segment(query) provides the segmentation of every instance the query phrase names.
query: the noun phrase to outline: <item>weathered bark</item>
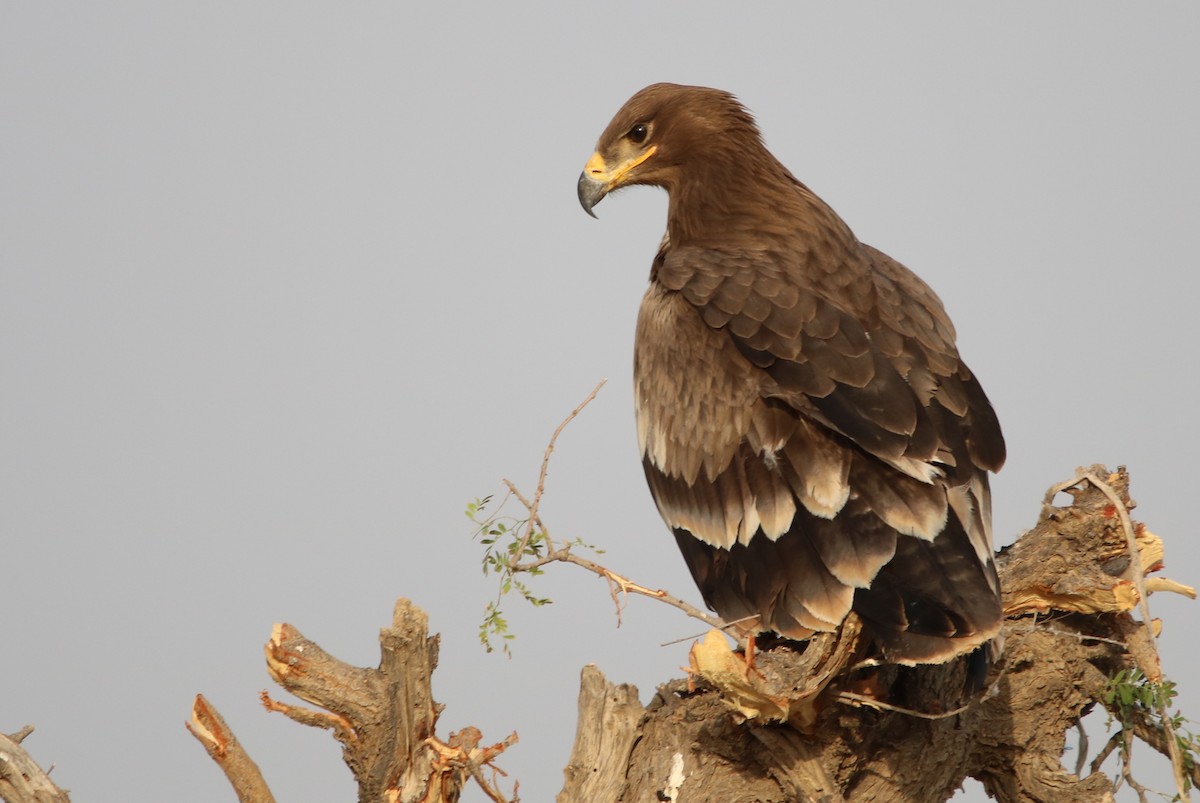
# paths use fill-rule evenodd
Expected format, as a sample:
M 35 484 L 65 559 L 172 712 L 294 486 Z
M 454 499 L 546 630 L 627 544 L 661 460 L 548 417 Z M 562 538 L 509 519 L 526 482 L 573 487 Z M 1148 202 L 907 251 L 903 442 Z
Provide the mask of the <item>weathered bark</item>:
M 823 660 L 836 653 L 837 643 L 818 643 L 800 654 L 783 645 L 762 653 L 735 678 L 727 665 L 714 672 L 712 656 L 693 650 L 693 691 L 684 680 L 664 684 L 644 711 L 626 703 L 614 708 L 608 700 L 636 700 L 636 690 L 607 683 L 594 667 L 585 668 L 580 698 L 577 742 L 558 801 L 780 801 L 944 801 L 969 777 L 977 778 L 1002 803 L 1089 803 L 1113 799 L 1112 782 L 1098 770 L 1079 778 L 1060 764 L 1067 730 L 1103 698 L 1111 675 L 1136 665 L 1153 681 L 1162 677 L 1149 628 L 1128 613 L 1139 602 L 1135 573 L 1161 567 L 1161 541 L 1137 524 L 1138 565 L 1129 557 L 1123 526 L 1112 502 L 1092 484 L 1083 481 L 1067 489 L 1076 499 L 1066 507 L 1045 506 L 1037 526 L 999 556 L 1006 613 L 1005 648 L 990 677 L 991 685 L 983 697 L 943 717 L 938 714 L 958 704 L 964 680 L 963 661 L 938 666 L 853 668 L 832 679 L 807 680 L 812 671 L 793 672 L 815 648 Z M 1112 475 L 1098 465 L 1088 472 L 1106 481 L 1128 507 L 1128 477 L 1123 469 Z M 594 735 L 612 727 L 621 733 L 597 759 Z M 1167 580 L 1146 580 L 1148 590 L 1191 591 Z M 816 705 L 792 705 L 817 691 Z M 1152 745 L 1165 750 L 1165 739 L 1151 739 Z
M 218 711 L 201 695 L 197 695 L 193 705 L 192 719 L 185 726 L 202 745 L 209 755 L 222 769 L 234 790 L 240 803 L 275 803 L 274 797 L 262 776 L 258 767 L 246 752 Z
M 438 638 L 428 636 L 427 615 L 403 599 L 395 607 L 392 627 L 380 632 L 381 660 L 377 669 L 355 667 L 335 659 L 288 624 L 277 625 L 265 649 L 268 670 L 274 680 L 296 696 L 326 710 L 320 713 L 276 704 L 275 709 L 305 724 L 328 727 L 343 746 L 343 757 L 359 784 L 359 801 L 383 801 L 385 790 L 401 790 L 400 801 L 425 800 L 428 785 L 442 786 L 440 799 L 456 800 L 461 784 L 461 778 L 442 778 L 433 768 L 437 756 L 425 740 L 433 735 L 440 708 L 431 697 L 430 679 L 437 662 Z
M 690 678 L 662 684 L 648 707 L 642 707 L 635 687 L 609 683 L 593 665 L 583 669 L 576 740 L 558 803 L 671 801 L 688 803 L 890 801 L 944 801 L 969 777 L 977 778 L 1002 803 L 1091 803 L 1113 799 L 1113 783 L 1095 768 L 1081 778 L 1060 764 L 1067 731 L 1104 698 L 1111 676 L 1136 666 L 1151 680 L 1162 679 L 1151 627 L 1129 615 L 1145 590 L 1192 591 L 1165 579 L 1141 576 L 1162 566 L 1162 542 L 1140 525 L 1127 524 L 1128 475 L 1095 467 L 1067 489 L 1075 500 L 1064 508 L 1051 505 L 1052 488 L 1037 526 L 998 556 L 1006 615 L 1004 652 L 992 668 L 987 691 L 973 700 L 965 695 L 966 661 L 907 668 L 862 661 L 866 645 L 856 620 L 801 647 L 788 641 L 757 651 L 751 665 L 718 638 L 707 638 L 692 648 Z M 428 636 L 426 615 L 406 600 L 398 601 L 392 627 L 381 632 L 382 659 L 377 670 L 352 667 L 330 656 L 289 625 L 277 625 L 266 649 L 269 672 L 278 683 L 322 710 L 299 709 L 263 697 L 267 707 L 302 723 L 331 729 L 359 786 L 359 800 L 374 803 L 452 803 L 472 779 L 497 803 L 508 800 L 479 771 L 517 738 L 481 748 L 479 731 L 469 727 L 443 741 L 434 734 L 441 707 L 431 698 L 430 679 L 437 662 L 437 637 Z M 1154 717 L 1138 711 L 1131 722 L 1132 734 L 1164 753 L 1173 741 Z M 216 745 L 237 744 L 210 706 L 196 720 Z
M 20 731 L 10 735 L 0 734 L 0 799 L 10 803 L 70 803 L 68 794 L 57 787 L 20 744 L 33 730 L 33 726 L 27 726 Z
M 294 695 L 319 707 L 319 711 L 279 703 L 263 692 L 263 705 L 300 723 L 329 729 L 343 747 L 343 758 L 356 779 L 362 803 L 454 803 L 471 777 L 491 792 L 479 770 L 517 739 L 515 734 L 491 747 L 480 746 L 481 732 L 467 727 L 442 741 L 434 733 L 442 706 L 433 700 L 430 681 L 438 659 L 438 636 L 429 636 L 427 615 L 405 598 L 395 605 L 392 627 L 380 631 L 381 659 L 378 669 L 354 667 L 331 656 L 289 624 L 277 624 L 265 649 L 268 671 L 274 680 Z M 198 708 L 189 727 L 226 772 L 243 803 L 266 803 L 273 800 L 249 758 L 229 760 L 237 741 L 206 700 L 198 696 Z
M 752 664 L 729 650 L 722 638 L 707 638 L 692 648 L 690 678 L 664 683 L 644 708 L 634 686 L 610 684 L 594 665 L 583 668 L 576 739 L 558 803 L 671 801 L 688 803 L 890 801 L 946 801 L 968 777 L 977 778 L 1000 803 L 1090 803 L 1113 800 L 1114 786 L 1095 761 L 1082 778 L 1061 765 L 1067 731 L 1096 705 L 1104 705 L 1112 676 L 1135 667 L 1154 683 L 1163 679 L 1154 642 L 1161 623 L 1130 616 L 1146 591 L 1195 592 L 1166 578 L 1144 577 L 1162 567 L 1163 542 L 1142 525 L 1128 521 L 1128 474 L 1094 466 L 1073 482 L 1050 490 L 1037 526 L 998 556 L 1005 612 L 1004 647 L 981 698 L 964 700 L 965 662 L 907 668 L 861 661 L 864 643 L 856 620 L 801 647 L 787 641 L 756 652 Z M 495 802 L 509 801 L 480 771 L 516 741 L 516 735 L 483 747 L 479 730 L 468 727 L 442 740 L 435 734 L 441 707 L 432 697 L 430 681 L 438 660 L 438 637 L 429 635 L 426 614 L 403 598 L 395 606 L 392 626 L 380 631 L 381 661 L 376 669 L 353 667 L 329 655 L 289 624 L 276 625 L 265 649 L 269 673 L 281 686 L 320 710 L 297 708 L 262 695 L 265 706 L 300 723 L 331 730 L 357 782 L 362 803 L 454 803 L 472 780 Z M 267 785 L 215 708 L 197 695 L 189 729 L 223 769 L 242 803 L 274 803 Z M 68 803 L 69 799 L 19 746 L 29 727 L 11 736 L 0 735 L 0 798 L 10 803 Z M 1176 742 L 1155 712 L 1125 710 L 1129 736 L 1169 754 Z M 1200 766 L 1175 768 L 1200 787 Z M 1057 490 L 1075 497 L 1063 508 L 1051 504 Z
M 624 777 L 627 759 L 633 748 L 645 711 L 639 700 L 637 688 L 629 684 L 615 685 L 607 682 L 599 669 L 589 663 L 582 671 L 576 736 L 571 761 L 564 771 L 569 785 L 581 800 L 605 800 L 610 798 L 612 778 Z

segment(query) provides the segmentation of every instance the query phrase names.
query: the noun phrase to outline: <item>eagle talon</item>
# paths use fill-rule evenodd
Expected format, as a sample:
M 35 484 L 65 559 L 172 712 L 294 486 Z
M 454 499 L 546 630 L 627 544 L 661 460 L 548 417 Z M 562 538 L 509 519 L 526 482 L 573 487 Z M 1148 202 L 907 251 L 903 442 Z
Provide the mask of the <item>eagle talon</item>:
M 747 636 L 743 650 L 747 677 L 751 671 L 761 678 L 765 680 L 765 676 L 759 671 L 755 665 L 756 647 L 756 634 L 751 634 Z

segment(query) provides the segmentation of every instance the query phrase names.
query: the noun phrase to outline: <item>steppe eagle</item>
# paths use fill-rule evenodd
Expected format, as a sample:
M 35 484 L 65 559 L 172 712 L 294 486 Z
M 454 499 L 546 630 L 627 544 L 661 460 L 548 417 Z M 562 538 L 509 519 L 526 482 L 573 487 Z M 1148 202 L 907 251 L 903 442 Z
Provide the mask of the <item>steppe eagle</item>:
M 772 631 L 794 640 L 835 629 L 854 610 L 887 660 L 901 664 L 938 663 L 975 649 L 997 635 L 1002 617 L 993 555 L 988 475 L 1003 465 L 1006 448 L 992 404 L 956 350 L 954 329 L 937 296 L 920 278 L 880 251 L 860 242 L 839 216 L 767 151 L 752 115 L 727 91 L 657 83 L 633 95 L 605 129 L 578 182 L 578 197 L 588 213 L 608 193 L 629 185 L 658 185 L 670 194 L 666 230 L 638 317 L 634 363 L 637 430 L 645 474 L 661 515 L 672 531 L 707 605 L 746 633 Z

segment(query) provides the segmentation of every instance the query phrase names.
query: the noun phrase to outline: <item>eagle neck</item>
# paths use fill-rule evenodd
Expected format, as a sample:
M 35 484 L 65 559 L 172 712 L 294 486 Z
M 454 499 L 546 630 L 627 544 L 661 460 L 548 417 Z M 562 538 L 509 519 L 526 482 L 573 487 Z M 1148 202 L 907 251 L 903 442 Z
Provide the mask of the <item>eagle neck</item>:
M 764 148 L 761 152 L 705 160 L 688 166 L 674 187 L 669 188 L 668 230 L 672 244 L 714 245 L 720 243 L 788 239 L 806 229 L 807 233 L 837 240 L 853 241 L 853 234 L 830 208 L 798 180 Z

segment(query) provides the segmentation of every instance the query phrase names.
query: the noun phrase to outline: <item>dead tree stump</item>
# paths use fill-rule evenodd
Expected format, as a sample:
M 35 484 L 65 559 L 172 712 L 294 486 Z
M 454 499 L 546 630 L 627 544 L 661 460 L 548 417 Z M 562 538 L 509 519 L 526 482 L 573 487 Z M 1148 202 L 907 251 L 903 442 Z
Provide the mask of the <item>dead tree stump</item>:
M 631 803 L 646 800 L 783 803 L 787 801 L 944 801 L 969 777 L 976 778 L 1001 803 L 1090 803 L 1113 799 L 1113 781 L 1095 767 L 1078 776 L 1061 765 L 1067 732 L 1092 708 L 1103 703 L 1111 676 L 1135 666 L 1152 682 L 1162 679 L 1152 632 L 1159 623 L 1138 621 L 1130 614 L 1140 601 L 1138 589 L 1194 593 L 1169 579 L 1140 577 L 1162 567 L 1162 541 L 1139 524 L 1132 524 L 1138 555 L 1131 556 L 1120 511 L 1098 484 L 1106 485 L 1129 510 L 1128 474 L 1095 466 L 1082 474 L 1100 479 L 1066 484 L 1073 503 L 1059 508 L 1048 494 L 1037 526 L 998 556 L 1007 619 L 1003 632 L 1005 647 L 983 698 L 950 710 L 964 688 L 961 661 L 938 666 L 849 668 L 845 659 L 832 679 L 810 671 L 795 675 L 796 665 L 827 665 L 848 637 L 812 644 L 801 653 L 785 645 L 758 655 L 751 670 L 721 642 L 694 647 L 692 680 L 662 684 L 650 704 L 640 711 L 635 688 L 608 683 L 594 666 L 583 669 L 577 738 L 559 803 L 599 800 Z M 1163 753 L 1169 740 L 1145 722 L 1142 736 Z

